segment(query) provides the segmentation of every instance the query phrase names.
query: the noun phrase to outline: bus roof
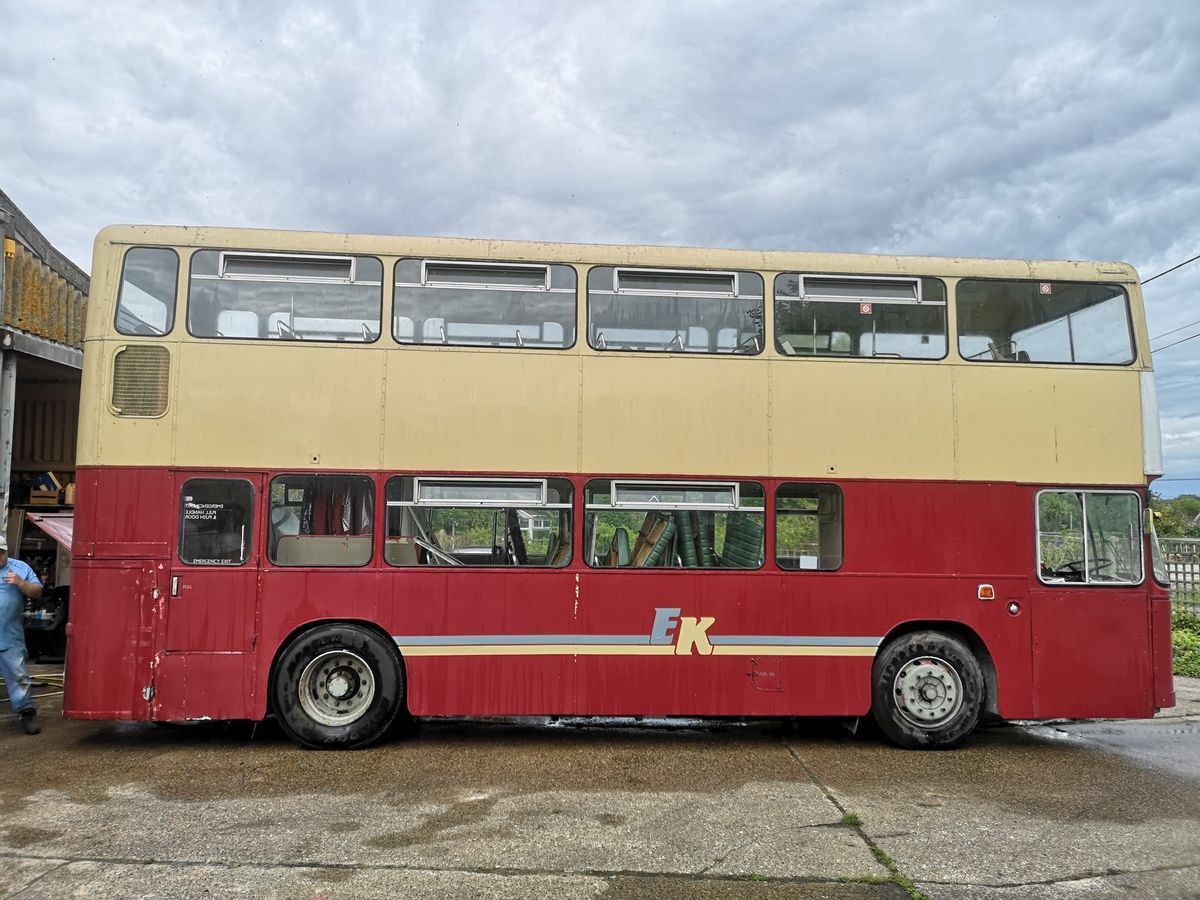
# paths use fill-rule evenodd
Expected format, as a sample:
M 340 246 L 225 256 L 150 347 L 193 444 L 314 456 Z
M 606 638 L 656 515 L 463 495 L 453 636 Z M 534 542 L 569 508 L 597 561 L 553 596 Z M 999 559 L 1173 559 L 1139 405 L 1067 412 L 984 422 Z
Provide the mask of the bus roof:
M 358 234 L 224 227 L 188 226 L 114 225 L 105 228 L 97 235 L 96 244 L 153 244 L 206 247 L 252 247 L 263 250 L 313 251 L 379 254 L 387 256 L 428 255 L 453 255 L 484 259 L 535 260 L 545 262 L 632 265 L 676 265 L 708 268 L 734 266 L 773 271 L 806 271 L 905 274 L 936 274 L 949 277 L 982 277 L 1137 283 L 1139 278 L 1133 265 L 1117 261 L 1028 260 L 969 257 L 938 257 L 805 251 L 578 243 Z

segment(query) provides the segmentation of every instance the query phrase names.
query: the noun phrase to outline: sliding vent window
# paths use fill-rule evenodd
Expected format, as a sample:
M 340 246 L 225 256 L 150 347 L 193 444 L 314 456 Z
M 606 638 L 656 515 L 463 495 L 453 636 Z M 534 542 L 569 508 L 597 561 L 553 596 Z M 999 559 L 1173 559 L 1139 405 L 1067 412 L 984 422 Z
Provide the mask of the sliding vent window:
M 1042 491 L 1037 496 L 1039 578 L 1044 582 L 1076 584 L 1137 584 L 1143 580 L 1143 554 L 1142 507 L 1140 497 L 1131 492 L 1067 491 Z
M 411 344 L 542 349 L 562 349 L 575 345 L 576 271 L 567 265 L 516 263 L 491 263 L 404 259 L 395 266 L 395 291 L 393 333 L 398 343 Z
M 279 476 L 271 481 L 268 556 L 271 562 L 279 566 L 349 567 L 366 565 L 372 559 L 374 527 L 375 487 L 370 477 L 354 475 L 317 475 L 289 474 Z
M 762 567 L 764 551 L 764 493 L 760 484 L 749 482 L 703 483 L 687 482 L 648 482 L 599 479 L 589 482 L 586 489 L 585 528 L 586 561 L 593 568 L 754 569 Z
M 390 479 L 387 486 L 387 535 L 384 547 L 385 560 L 391 565 L 405 567 L 509 567 L 558 568 L 567 565 L 572 556 L 572 486 L 568 480 L 556 478 L 503 479 L 402 476 Z
M 779 486 L 776 496 L 776 561 L 781 569 L 828 571 L 840 568 L 843 558 L 842 494 L 839 488 L 833 485 L 792 483 Z
M 990 362 L 1067 363 L 1126 365 L 1135 360 L 1127 295 L 1118 285 L 1057 282 L 963 280 L 956 288 L 960 356 L 968 360 Z
M 179 259 L 174 250 L 162 248 L 136 247 L 129 250 L 125 256 L 119 293 L 115 328 L 120 334 L 135 336 L 160 336 L 171 332 L 175 313 Z
M 763 343 L 764 291 L 762 278 L 757 273 L 665 270 L 615 267 L 595 267 L 588 272 L 588 317 L 589 345 L 597 350 L 678 353 L 727 354 L 760 354 Z
M 775 282 L 775 343 L 783 355 L 866 358 L 939 359 L 947 355 L 946 292 L 943 282 L 933 278 L 787 274 L 778 275 Z
M 374 257 L 241 252 L 205 250 L 193 254 L 189 283 L 188 326 L 191 335 L 212 338 L 370 343 L 378 339 L 381 327 L 382 266 Z

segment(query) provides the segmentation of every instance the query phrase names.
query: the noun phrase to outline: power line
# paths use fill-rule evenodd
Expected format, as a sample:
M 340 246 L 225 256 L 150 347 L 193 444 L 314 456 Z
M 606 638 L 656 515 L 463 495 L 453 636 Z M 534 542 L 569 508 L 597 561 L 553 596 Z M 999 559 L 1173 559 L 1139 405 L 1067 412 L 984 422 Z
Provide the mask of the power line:
M 1200 324 L 1200 320 L 1192 322 L 1152 337 L 1149 339 L 1152 342 L 1166 336 L 1177 332 L 1189 327 Z
M 1185 343 L 1198 337 L 1200 337 L 1200 332 L 1199 332 L 1190 336 L 1158 348 L 1151 351 L 1152 355 L 1175 346 Z
M 1144 285 L 1197 260 L 1200 260 L 1200 254 L 1199 254 L 1149 278 L 1142 281 L 1141 284 Z

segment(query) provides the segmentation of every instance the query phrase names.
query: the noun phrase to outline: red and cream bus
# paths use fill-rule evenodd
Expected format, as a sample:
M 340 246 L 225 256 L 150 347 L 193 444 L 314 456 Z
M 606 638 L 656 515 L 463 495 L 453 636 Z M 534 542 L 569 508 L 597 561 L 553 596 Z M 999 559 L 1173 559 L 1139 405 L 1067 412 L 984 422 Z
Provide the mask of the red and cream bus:
M 958 744 L 982 718 L 1142 717 L 1173 704 L 1168 594 L 1146 511 L 1147 485 L 1162 470 L 1155 393 L 1137 274 L 1126 264 L 952 259 L 413 238 L 202 228 L 114 226 L 98 235 L 87 323 L 65 714 L 77 719 L 277 719 L 294 740 L 313 747 L 359 747 L 377 739 L 399 715 L 873 716 L 889 737 L 906 748 Z

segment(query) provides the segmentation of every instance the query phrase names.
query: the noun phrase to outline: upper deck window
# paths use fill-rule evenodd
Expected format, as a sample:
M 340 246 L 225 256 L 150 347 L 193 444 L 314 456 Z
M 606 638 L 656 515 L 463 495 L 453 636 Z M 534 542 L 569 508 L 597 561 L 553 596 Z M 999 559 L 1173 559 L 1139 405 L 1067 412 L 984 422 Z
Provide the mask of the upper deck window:
M 589 345 L 598 350 L 724 354 L 756 354 L 762 351 L 764 298 L 762 277 L 755 273 L 669 270 L 626 267 L 594 267 L 588 274 L 588 315 Z
M 561 349 L 574 346 L 577 273 L 571 266 L 535 263 L 424 260 L 401 259 L 395 266 L 395 296 L 393 334 L 399 343 L 541 349 Z
M 964 360 L 989 362 L 1068 363 L 1127 365 L 1135 359 L 1127 294 L 1119 285 L 1063 282 L 980 280 L 962 280 L 957 287 L 959 351 Z
M 818 356 L 917 359 L 940 359 L 946 355 L 946 294 L 943 282 L 932 278 L 783 273 L 775 279 L 775 340 L 778 350 L 786 356 Z
M 382 263 L 372 257 L 201 250 L 192 255 L 189 289 L 188 331 L 197 337 L 278 340 L 336 341 L 367 343 L 378 339 L 381 326 Z
M 123 335 L 158 336 L 168 334 L 173 327 L 175 311 L 179 258 L 173 249 L 149 247 L 133 247 L 126 253 L 119 292 L 116 319 L 116 330 Z

